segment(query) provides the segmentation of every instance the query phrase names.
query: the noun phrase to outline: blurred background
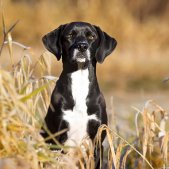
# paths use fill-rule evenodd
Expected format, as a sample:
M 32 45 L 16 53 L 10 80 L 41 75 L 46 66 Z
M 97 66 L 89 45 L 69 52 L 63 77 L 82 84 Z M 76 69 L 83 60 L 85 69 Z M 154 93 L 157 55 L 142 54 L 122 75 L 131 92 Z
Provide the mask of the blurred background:
M 50 53 L 46 52 L 42 44 L 41 39 L 43 35 L 56 28 L 61 24 L 68 23 L 74 21 L 82 21 L 89 22 L 100 27 L 103 30 L 115 38 L 118 42 L 116 50 L 108 57 L 104 63 L 98 66 L 97 72 L 99 81 L 108 101 L 113 100 L 114 112 L 122 112 L 126 118 L 126 112 L 131 111 L 131 105 L 139 106 L 148 99 L 154 99 L 167 109 L 167 105 L 169 100 L 169 83 L 164 83 L 163 80 L 169 76 L 169 0 L 3 0 L 2 2 L 4 11 L 5 21 L 8 27 L 17 20 L 19 20 L 19 22 L 12 33 L 13 39 L 18 42 L 31 47 L 30 52 L 35 61 L 44 51 L 52 64 L 51 74 L 58 76 L 61 71 L 61 63 L 56 60 Z M 8 54 L 6 49 L 4 48 L 2 57 L 0 59 L 2 67 L 8 67 L 9 63 L 7 60 Z M 19 47 L 15 47 L 13 52 L 16 54 L 15 60 L 24 52 Z M 1 21 L 0 32 L 0 39 L 2 43 L 2 23 Z M 111 106 L 112 111 L 112 103 Z

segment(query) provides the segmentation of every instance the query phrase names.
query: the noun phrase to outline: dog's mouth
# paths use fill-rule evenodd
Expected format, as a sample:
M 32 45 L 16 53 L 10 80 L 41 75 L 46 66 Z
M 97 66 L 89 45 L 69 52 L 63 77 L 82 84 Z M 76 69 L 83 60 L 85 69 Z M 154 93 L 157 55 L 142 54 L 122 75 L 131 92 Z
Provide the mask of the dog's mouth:
M 86 58 L 76 58 L 76 61 L 79 63 L 85 63 L 86 62 Z
M 89 60 L 89 52 L 85 51 L 86 52 L 82 52 L 75 50 L 74 53 L 74 60 L 78 63 L 82 63 L 80 64 L 85 63 Z
M 76 56 L 75 57 L 76 62 L 79 63 L 85 63 L 87 60 L 87 54 L 85 53 L 78 52 Z

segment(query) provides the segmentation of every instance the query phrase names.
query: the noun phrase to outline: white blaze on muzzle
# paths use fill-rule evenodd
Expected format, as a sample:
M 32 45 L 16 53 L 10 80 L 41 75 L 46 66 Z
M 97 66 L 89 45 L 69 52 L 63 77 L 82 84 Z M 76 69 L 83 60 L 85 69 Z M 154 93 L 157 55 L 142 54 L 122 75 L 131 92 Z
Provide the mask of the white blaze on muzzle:
M 73 54 L 73 59 L 80 63 L 83 63 L 87 61 L 85 60 L 90 60 L 90 52 L 91 51 L 87 50 L 83 53 L 81 53 L 78 49 L 74 49 Z
M 77 58 L 76 61 L 82 63 L 86 61 L 86 58 Z

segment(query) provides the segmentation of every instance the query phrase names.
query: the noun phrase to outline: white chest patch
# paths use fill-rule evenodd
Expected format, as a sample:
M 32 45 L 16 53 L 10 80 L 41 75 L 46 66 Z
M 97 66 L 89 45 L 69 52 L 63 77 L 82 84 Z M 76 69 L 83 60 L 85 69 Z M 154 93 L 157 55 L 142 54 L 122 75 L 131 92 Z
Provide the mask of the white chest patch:
M 65 143 L 65 145 L 73 146 L 78 145 L 81 143 L 82 139 L 88 136 L 87 133 L 87 124 L 90 119 L 98 120 L 97 119 L 95 115 L 90 115 L 90 117 L 87 113 L 86 99 L 88 94 L 89 88 L 89 78 L 88 80 L 89 73 L 88 69 L 84 69 L 86 70 L 79 70 L 71 74 L 72 85 L 71 83 L 72 94 L 75 104 L 73 110 L 62 110 L 64 113 L 63 119 L 66 120 L 69 124 L 68 139 Z

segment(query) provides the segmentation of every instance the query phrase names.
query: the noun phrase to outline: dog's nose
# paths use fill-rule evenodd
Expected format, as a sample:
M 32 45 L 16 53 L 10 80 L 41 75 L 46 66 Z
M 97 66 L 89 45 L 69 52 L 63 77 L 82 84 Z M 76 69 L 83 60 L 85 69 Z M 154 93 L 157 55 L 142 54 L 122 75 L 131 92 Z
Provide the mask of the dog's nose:
M 88 48 L 88 44 L 83 42 L 77 44 L 77 49 L 81 52 L 83 52 L 87 50 Z

